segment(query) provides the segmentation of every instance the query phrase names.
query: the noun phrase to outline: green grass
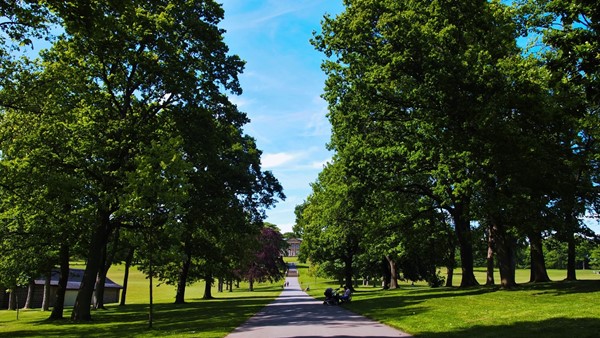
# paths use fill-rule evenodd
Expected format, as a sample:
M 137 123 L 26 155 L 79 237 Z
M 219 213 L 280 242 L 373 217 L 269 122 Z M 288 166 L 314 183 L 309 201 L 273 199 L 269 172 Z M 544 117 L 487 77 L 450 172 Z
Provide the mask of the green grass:
M 247 291 L 247 285 L 243 283 L 239 289 L 234 288 L 234 292 L 217 293 L 213 288 L 214 300 L 202 300 L 204 289 L 204 283 L 196 283 L 186 288 L 186 304 L 178 305 L 173 304 L 175 292 L 175 288 L 167 285 L 154 286 L 154 306 L 153 329 L 148 329 L 148 317 L 149 283 L 142 273 L 132 268 L 130 275 L 126 307 L 121 307 L 116 304 L 107 304 L 107 310 L 96 310 L 92 312 L 93 321 L 89 323 L 74 323 L 69 320 L 54 322 L 48 321 L 49 312 L 43 312 L 37 309 L 19 311 L 19 320 L 16 320 L 16 311 L 0 310 L 0 337 L 33 337 L 37 336 L 52 337 L 98 337 L 102 336 L 153 337 L 224 337 L 275 298 L 281 291 L 280 284 L 257 284 L 254 292 Z M 109 272 L 108 277 L 118 283 L 123 281 L 123 266 L 114 266 Z M 66 318 L 70 317 L 71 309 L 67 308 L 64 313 Z
M 529 271 L 517 270 L 517 282 L 522 283 L 516 290 L 506 291 L 496 287 L 448 288 L 429 288 L 425 284 L 402 282 L 398 290 L 383 290 L 379 287 L 361 286 L 354 295 L 352 303 L 345 306 L 351 310 L 410 333 L 418 337 L 435 338 L 483 337 L 529 337 L 542 336 L 546 338 L 583 337 L 596 337 L 600 329 L 600 275 L 587 271 L 577 271 L 579 282 L 560 282 L 565 276 L 565 271 L 549 270 L 550 277 L 557 282 L 528 285 Z M 110 303 L 107 310 L 93 311 L 92 323 L 75 324 L 69 320 L 50 322 L 46 319 L 50 313 L 37 310 L 20 310 L 18 321 L 15 311 L 0 310 L 0 337 L 34 337 L 38 336 L 83 337 L 118 336 L 153 337 L 224 337 L 277 296 L 281 290 L 281 285 L 260 284 L 254 292 L 247 292 L 247 284 L 231 293 L 213 293 L 217 300 L 202 300 L 204 285 L 200 283 L 189 286 L 186 293 L 188 304 L 173 305 L 175 288 L 164 284 L 154 288 L 154 326 L 152 330 L 147 329 L 148 309 L 148 280 L 137 270 L 131 271 L 127 306 L 123 307 Z M 339 282 L 307 276 L 307 265 L 297 263 L 302 287 L 310 286 L 310 294 L 321 299 L 326 287 L 339 287 Z M 122 280 L 123 268 L 115 265 L 109 272 L 109 277 L 119 284 Z M 476 276 L 480 282 L 484 280 L 485 269 L 477 269 Z M 454 282 L 459 285 L 461 276 L 456 273 Z M 70 316 L 70 308 L 64 314 Z
M 534 284 L 527 284 L 529 277 L 529 270 L 517 270 L 517 281 L 522 284 L 514 290 L 502 290 L 498 287 L 446 288 L 430 288 L 422 283 L 416 283 L 414 287 L 410 283 L 402 282 L 398 290 L 383 290 L 379 287 L 359 287 L 353 296 L 353 302 L 344 306 L 353 311 L 420 337 L 428 338 L 491 337 L 533 337 L 542 336 L 546 338 L 583 337 L 597 337 L 600 330 L 600 276 L 590 271 L 577 271 L 578 282 L 561 282 L 565 277 L 565 270 L 549 270 L 549 277 L 557 282 Z M 318 298 L 323 298 L 323 291 L 328 287 L 339 287 L 338 282 L 307 276 L 307 265 L 298 264 L 302 287 L 310 286 L 310 294 Z M 481 282 L 485 280 L 485 269 L 477 269 L 476 278 Z M 460 284 L 460 274 L 455 274 L 454 284 Z M 499 282 L 498 275 L 495 282 Z

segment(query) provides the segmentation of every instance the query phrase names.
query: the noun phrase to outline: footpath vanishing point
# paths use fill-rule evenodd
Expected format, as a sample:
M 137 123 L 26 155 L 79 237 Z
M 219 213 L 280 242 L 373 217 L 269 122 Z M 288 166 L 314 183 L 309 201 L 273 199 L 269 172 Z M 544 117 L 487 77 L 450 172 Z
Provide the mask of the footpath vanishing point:
M 326 306 L 320 301 L 306 294 L 301 288 L 294 268 L 292 265 L 286 279 L 287 284 L 280 296 L 274 301 L 266 306 L 258 313 L 230 334 L 225 338 L 282 338 L 335 337 L 339 338 L 352 337 L 379 338 L 390 337 L 413 337 L 407 334 L 347 310 L 340 306 Z

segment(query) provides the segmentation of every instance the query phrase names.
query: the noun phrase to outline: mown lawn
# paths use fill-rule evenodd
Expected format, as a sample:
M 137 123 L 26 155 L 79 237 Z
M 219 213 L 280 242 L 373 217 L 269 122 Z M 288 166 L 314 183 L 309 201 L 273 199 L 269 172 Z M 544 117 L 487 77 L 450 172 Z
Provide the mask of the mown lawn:
M 523 283 L 515 290 L 507 291 L 494 287 L 452 288 L 430 288 L 421 283 L 412 284 L 403 282 L 398 290 L 382 290 L 377 286 L 360 286 L 354 295 L 352 303 L 346 305 L 349 309 L 408 332 L 418 337 L 434 338 L 483 337 L 597 337 L 600 330 L 600 275 L 587 271 L 578 271 L 579 282 L 560 282 L 565 276 L 565 271 L 549 270 L 550 277 L 557 282 L 532 285 L 524 283 L 528 280 L 528 270 L 518 270 L 517 281 Z M 186 293 L 188 304 L 174 306 L 174 287 L 163 285 L 154 288 L 154 326 L 152 330 L 148 330 L 148 281 L 138 270 L 132 270 L 127 306 L 109 305 L 107 310 L 93 311 L 93 323 L 76 324 L 68 320 L 50 322 L 46 320 L 49 314 L 36 310 L 21 310 L 17 321 L 15 311 L 0 310 L 0 337 L 86 337 L 115 336 L 148 337 L 224 337 L 277 296 L 281 290 L 281 285 L 260 284 L 254 292 L 247 292 L 247 284 L 231 292 L 218 293 L 214 289 L 215 300 L 202 300 L 204 285 L 200 283 L 189 286 Z M 310 286 L 309 294 L 322 299 L 326 287 L 338 287 L 337 282 L 307 276 L 307 266 L 297 263 L 303 288 Z M 109 278 L 121 284 L 123 273 L 122 267 L 115 266 L 109 273 Z M 484 273 L 483 268 L 476 273 L 478 280 L 483 281 Z M 456 275 L 455 284 L 460 283 L 460 275 Z M 70 309 L 66 309 L 65 316 L 70 316 Z
M 67 320 L 55 322 L 48 321 L 49 312 L 43 312 L 38 309 L 20 310 L 18 321 L 16 311 L 0 310 L 0 337 L 120 337 L 224 337 L 275 298 L 281 291 L 281 285 L 263 284 L 255 285 L 255 292 L 249 292 L 246 284 L 242 284 L 239 289 L 234 288 L 233 292 L 219 293 L 213 288 L 214 300 L 202 300 L 205 284 L 199 283 L 186 287 L 186 304 L 174 305 L 175 288 L 164 284 L 154 287 L 154 305 L 153 328 L 148 330 L 148 318 L 149 282 L 140 271 L 131 269 L 126 306 L 122 308 L 116 304 L 107 304 L 107 310 L 92 311 L 93 321 L 89 323 L 77 324 Z M 108 277 L 119 284 L 123 281 L 123 266 L 111 267 Z M 71 309 L 67 308 L 64 313 L 66 318 L 70 317 Z
M 379 287 L 360 286 L 353 296 L 352 303 L 345 305 L 348 309 L 410 333 L 418 337 L 432 338 L 485 337 L 533 337 L 542 336 L 546 338 L 583 337 L 598 337 L 600 330 L 600 275 L 587 271 L 577 271 L 579 282 L 562 282 L 566 271 L 554 270 L 549 271 L 550 278 L 557 282 L 537 284 L 527 284 L 529 270 L 518 270 L 517 281 L 523 283 L 515 290 L 503 290 L 497 287 L 447 288 L 431 288 L 418 282 L 415 286 L 404 281 L 398 290 L 383 290 Z M 302 287 L 310 286 L 310 294 L 318 298 L 323 298 L 323 290 L 328 287 L 340 287 L 336 282 L 307 276 L 306 266 L 299 264 Z M 475 274 L 479 281 L 484 281 L 485 271 L 481 269 Z M 460 284 L 461 275 L 455 275 L 455 284 Z

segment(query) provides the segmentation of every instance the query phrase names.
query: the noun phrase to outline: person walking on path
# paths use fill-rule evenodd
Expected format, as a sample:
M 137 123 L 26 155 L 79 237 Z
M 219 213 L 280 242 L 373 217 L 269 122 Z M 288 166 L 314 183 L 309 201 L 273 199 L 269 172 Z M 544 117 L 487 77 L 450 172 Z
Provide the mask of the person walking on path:
M 269 304 L 253 317 L 226 337 L 229 338 L 278 338 L 337 337 L 369 337 L 373 338 L 394 337 L 413 337 L 405 333 L 351 312 L 339 306 L 325 306 L 319 301 L 302 291 L 297 277 L 287 277 L 285 282 L 288 286 L 276 300 Z

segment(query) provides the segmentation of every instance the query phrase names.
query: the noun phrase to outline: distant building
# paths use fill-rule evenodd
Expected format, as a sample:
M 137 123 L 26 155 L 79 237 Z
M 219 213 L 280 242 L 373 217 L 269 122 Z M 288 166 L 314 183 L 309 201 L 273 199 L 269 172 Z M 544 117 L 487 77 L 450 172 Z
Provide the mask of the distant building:
M 286 240 L 288 244 L 287 256 L 294 257 L 298 256 L 300 252 L 300 246 L 302 242 L 302 240 L 297 238 L 291 238 Z
M 84 270 L 80 269 L 70 269 L 65 298 L 64 306 L 73 306 L 83 277 Z M 119 303 L 119 297 L 122 286 L 115 283 L 106 277 L 104 296 L 104 304 Z M 31 308 L 40 308 L 42 304 L 44 286 L 45 284 L 45 278 L 41 277 L 34 281 L 35 283 Z M 60 273 L 56 270 L 52 270 L 50 285 L 50 307 L 54 306 Z M 17 288 L 17 294 L 19 307 L 23 307 L 27 296 L 28 286 Z M 9 295 L 1 289 L 0 296 L 0 309 L 4 309 L 8 308 Z

